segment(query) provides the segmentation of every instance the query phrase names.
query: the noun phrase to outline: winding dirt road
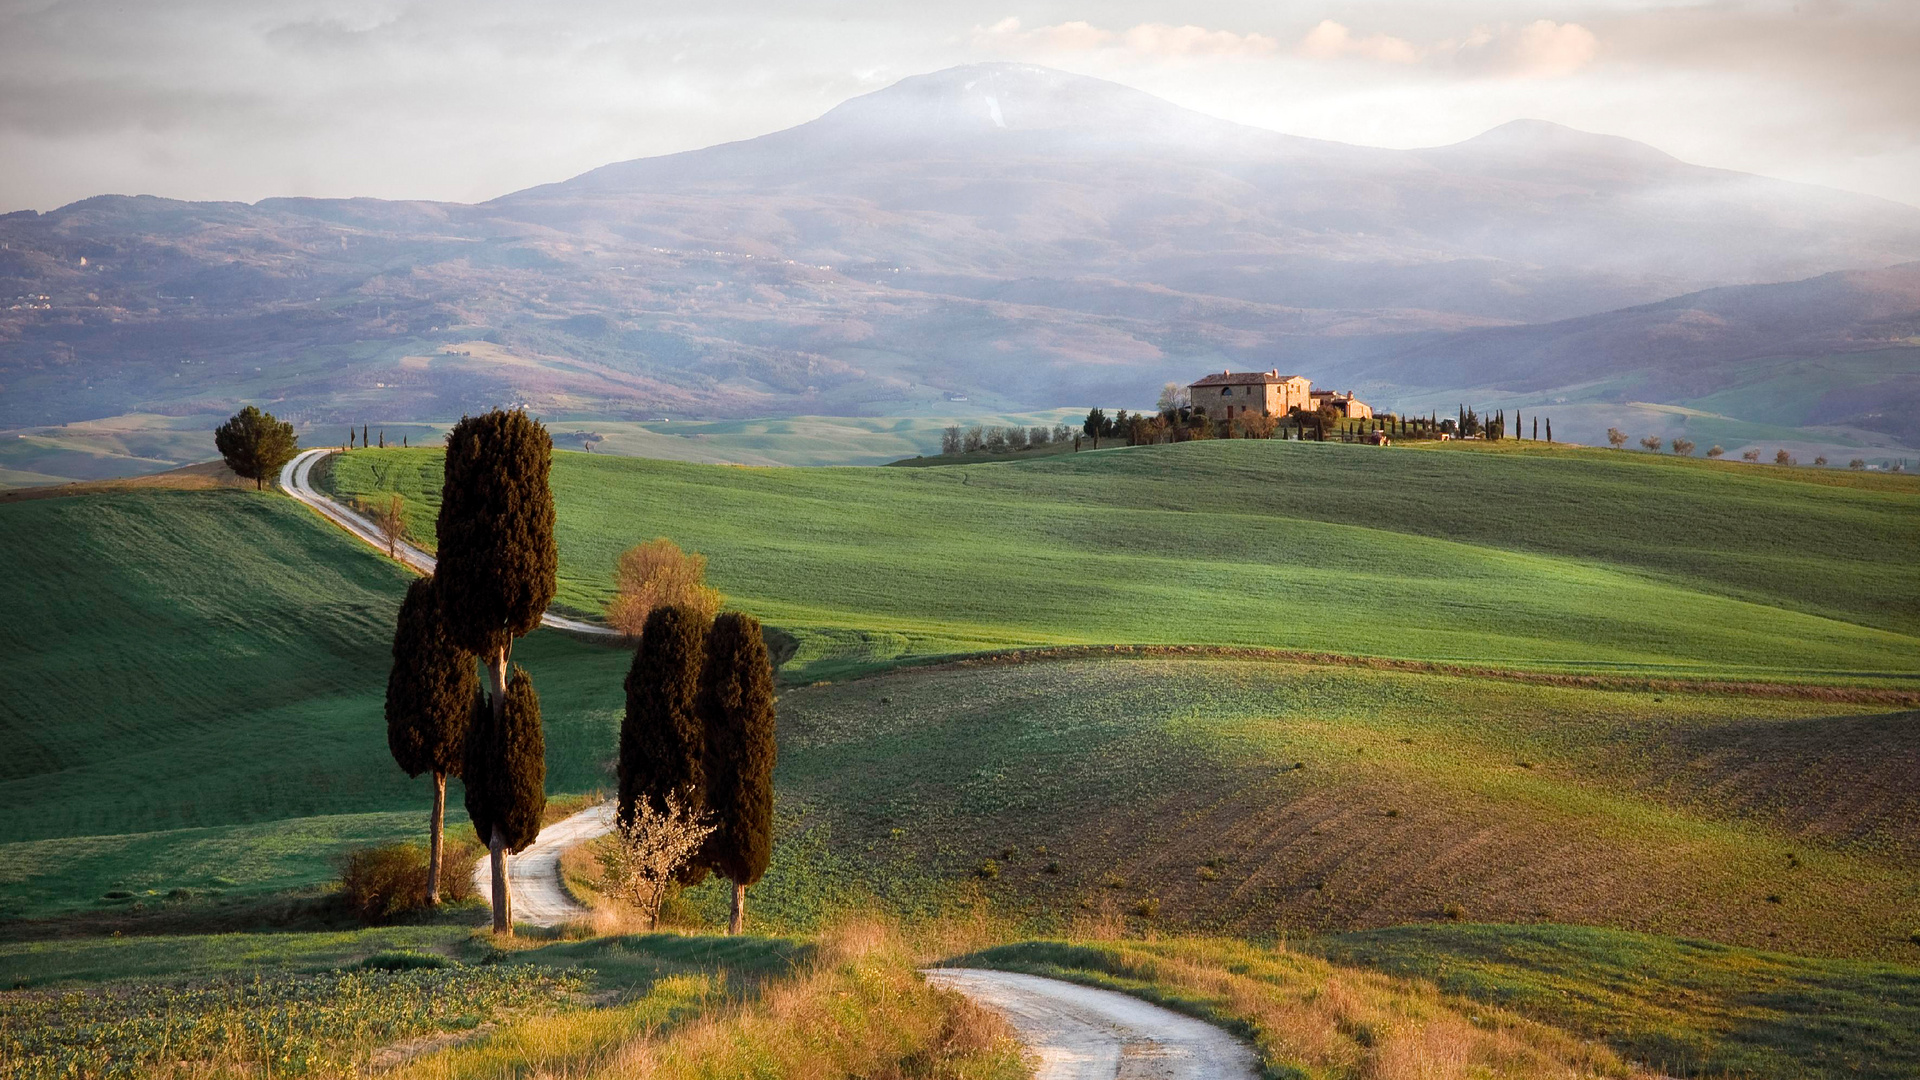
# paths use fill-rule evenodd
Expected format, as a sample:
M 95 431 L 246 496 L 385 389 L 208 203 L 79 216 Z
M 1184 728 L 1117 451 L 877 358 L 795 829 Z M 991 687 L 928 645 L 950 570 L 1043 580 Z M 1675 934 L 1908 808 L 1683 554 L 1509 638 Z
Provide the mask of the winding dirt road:
M 942 968 L 926 971 L 928 981 L 954 990 L 1005 1016 L 1036 1059 L 1036 1080 L 1250 1080 L 1256 1075 L 1253 1051 L 1219 1028 L 1122 994 L 1030 975 L 979 969 Z M 534 845 L 508 859 L 516 923 L 546 927 L 588 916 L 589 910 L 575 901 L 562 884 L 559 862 L 563 850 L 611 831 L 615 809 L 610 801 L 588 809 L 543 829 Z M 317 462 L 336 450 L 304 450 L 283 468 L 280 485 L 292 496 L 369 545 L 384 552 L 387 546 L 372 521 L 311 487 L 311 472 Z M 548 613 L 541 618 L 544 626 L 580 634 L 611 637 L 611 629 Z M 418 547 L 401 542 L 394 557 L 420 573 L 432 574 L 436 560 Z M 489 864 L 483 859 L 474 869 L 476 893 L 491 901 Z
M 362 541 L 385 553 L 387 546 L 376 526 L 367 518 L 312 487 L 311 474 L 314 467 L 322 458 L 340 451 L 329 448 L 317 448 L 301 452 L 284 466 L 280 478 L 281 485 L 293 498 L 309 506 Z M 617 637 L 617 632 L 609 628 L 549 613 L 542 615 L 542 625 L 569 632 L 600 637 Z M 397 560 L 423 574 L 432 574 L 435 564 L 434 557 L 420 548 L 402 541 L 395 550 Z
M 1036 1059 L 1036 1080 L 1249 1080 L 1256 1076 L 1254 1052 L 1221 1029 L 1127 995 L 1031 975 L 980 969 L 940 968 L 925 972 L 930 983 L 952 989 L 1005 1016 Z

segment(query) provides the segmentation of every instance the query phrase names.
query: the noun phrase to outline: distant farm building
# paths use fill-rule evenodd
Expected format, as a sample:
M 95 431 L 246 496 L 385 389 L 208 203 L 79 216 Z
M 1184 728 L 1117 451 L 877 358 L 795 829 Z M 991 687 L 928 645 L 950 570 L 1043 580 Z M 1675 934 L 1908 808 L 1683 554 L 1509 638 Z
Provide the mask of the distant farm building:
M 1282 375 L 1274 370 L 1265 372 L 1239 373 L 1225 372 L 1207 376 L 1189 385 L 1190 405 L 1203 409 L 1208 417 L 1221 420 L 1230 420 L 1239 415 L 1250 413 L 1283 416 L 1295 408 L 1310 410 L 1311 381 L 1299 375 Z
M 1188 385 L 1190 405 L 1203 409 L 1208 417 L 1225 422 L 1249 413 L 1281 417 L 1296 409 L 1312 413 L 1325 405 L 1347 419 L 1371 419 L 1373 410 L 1350 393 L 1341 394 L 1328 390 L 1313 390 L 1309 378 L 1297 375 L 1280 375 L 1276 369 L 1264 372 L 1222 373 L 1209 375 Z
M 1344 394 L 1339 394 L 1329 390 L 1315 390 L 1310 392 L 1312 403 L 1312 409 L 1316 410 L 1328 405 L 1336 412 L 1348 419 L 1369 419 L 1374 416 L 1371 407 L 1355 398 L 1350 390 Z

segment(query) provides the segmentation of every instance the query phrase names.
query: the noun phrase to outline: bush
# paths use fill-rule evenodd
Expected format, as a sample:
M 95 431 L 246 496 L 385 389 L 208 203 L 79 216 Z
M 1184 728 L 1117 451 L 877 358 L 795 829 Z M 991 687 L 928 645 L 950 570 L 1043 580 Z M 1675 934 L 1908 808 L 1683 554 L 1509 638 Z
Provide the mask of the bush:
M 1707 451 L 1707 457 L 1716 459 L 1724 455 L 1725 451 L 1720 445 L 1716 444 Z
M 1141 898 L 1133 907 L 1133 914 L 1145 918 L 1152 918 L 1158 915 L 1160 908 L 1160 901 L 1156 898 Z
M 441 969 L 449 966 L 450 961 L 442 956 L 408 950 L 399 950 L 377 953 L 364 959 L 358 966 L 364 970 L 378 970 L 391 972 L 413 970 Z
M 1825 467 L 1828 463 L 1828 459 L 1823 455 L 1815 457 L 1813 464 L 1817 467 Z
M 418 844 L 404 843 L 352 850 L 341 861 L 338 898 L 343 906 L 362 921 L 372 925 L 390 922 L 425 908 L 428 851 Z M 468 899 L 473 891 L 471 870 L 478 857 L 477 847 L 449 839 L 444 843 L 441 885 L 442 900 L 456 902 Z
M 1460 903 L 1447 903 L 1442 910 L 1442 915 L 1450 921 L 1459 922 L 1464 921 L 1467 915 L 1466 911 Z
M 997 878 L 999 871 L 999 866 L 997 862 L 991 859 L 987 859 L 980 864 L 976 871 L 978 877 L 989 880 Z
M 1757 462 L 1759 459 L 1760 452 L 1756 447 L 1743 451 L 1742 455 L 1742 459 L 1749 462 Z
M 1794 464 L 1794 460 L 1790 454 L 1784 448 L 1776 452 L 1774 463 L 1778 466 L 1786 466 Z
M 702 625 L 711 622 L 724 603 L 724 595 L 705 583 L 706 556 L 683 551 L 666 537 L 629 548 L 617 560 L 614 577 L 616 594 L 606 610 L 609 623 L 629 637 L 639 637 L 650 613 L 659 606 L 678 605 L 688 610 Z
M 1857 458 L 1850 460 L 1848 467 L 1853 470 L 1863 470 L 1865 467 L 1864 459 Z

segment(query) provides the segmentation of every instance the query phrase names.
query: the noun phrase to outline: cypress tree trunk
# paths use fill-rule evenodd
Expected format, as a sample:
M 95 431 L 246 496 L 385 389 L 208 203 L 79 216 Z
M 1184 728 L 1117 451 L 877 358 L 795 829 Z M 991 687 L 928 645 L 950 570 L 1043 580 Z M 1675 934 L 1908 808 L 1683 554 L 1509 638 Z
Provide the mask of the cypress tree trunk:
M 497 824 L 493 828 L 489 846 L 492 882 L 493 932 L 512 934 L 510 885 L 507 878 L 506 847 L 502 832 Z M 510 644 L 501 647 L 494 655 L 487 657 L 487 666 L 493 726 L 496 733 L 504 725 Z
M 511 901 L 510 888 L 507 875 L 507 857 L 503 833 L 496 827 L 493 832 L 489 846 L 492 892 L 492 928 L 495 933 L 512 934 Z
M 739 936 L 744 931 L 745 903 L 747 885 L 735 882 L 733 886 L 733 894 L 728 934 Z
M 443 835 L 446 782 L 446 772 L 437 770 L 433 773 L 434 785 L 434 797 L 430 820 L 430 856 L 427 883 L 427 901 L 430 906 L 439 904 L 439 881 L 443 855 Z

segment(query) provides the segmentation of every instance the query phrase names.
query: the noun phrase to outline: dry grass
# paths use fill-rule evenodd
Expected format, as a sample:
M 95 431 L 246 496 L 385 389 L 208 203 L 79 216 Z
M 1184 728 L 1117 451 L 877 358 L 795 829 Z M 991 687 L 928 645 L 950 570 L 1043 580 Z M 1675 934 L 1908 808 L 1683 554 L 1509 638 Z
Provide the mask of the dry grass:
M 400 1080 L 472 1080 L 527 1076 L 605 1080 L 683 1080 L 755 1076 L 872 1078 L 876 1080 L 994 1080 L 1026 1076 L 1016 1040 L 1001 1020 L 955 994 L 928 986 L 918 973 L 913 956 L 894 928 L 875 922 L 849 920 L 823 933 L 807 961 L 791 977 L 766 984 L 757 995 L 736 999 L 710 977 L 680 976 L 658 980 L 640 999 L 608 1008 L 552 1013 L 505 1025 L 482 1043 L 452 1048 L 419 1059 L 391 1075 Z
M 1192 939 L 1166 942 L 1031 943 L 988 950 L 961 962 L 1027 972 L 1125 991 L 1236 1030 L 1255 1044 L 1269 1076 L 1322 1080 L 1471 1080 L 1496 1077 L 1552 1078 L 1645 1077 L 1607 1048 L 1492 1007 L 1455 1004 L 1428 984 L 1342 967 L 1280 949 L 1260 948 L 1228 940 Z
M 71 496 L 160 489 L 183 490 L 203 490 L 216 488 L 253 489 L 254 483 L 233 473 L 223 461 L 215 460 L 141 476 L 94 481 L 84 481 L 19 488 L 0 492 L 0 504 L 23 501 Z

